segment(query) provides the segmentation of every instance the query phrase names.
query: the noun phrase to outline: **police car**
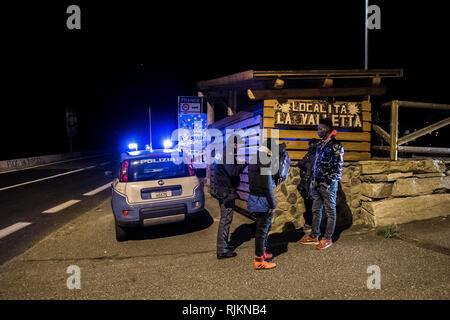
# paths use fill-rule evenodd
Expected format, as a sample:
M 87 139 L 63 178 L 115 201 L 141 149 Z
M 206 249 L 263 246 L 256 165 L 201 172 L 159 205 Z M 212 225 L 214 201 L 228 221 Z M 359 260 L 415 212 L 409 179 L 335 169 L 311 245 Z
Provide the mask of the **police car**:
M 115 220 L 117 242 L 128 240 L 129 227 L 151 226 L 182 221 L 187 217 L 204 212 L 204 194 L 202 186 L 191 165 L 181 161 L 180 156 L 174 157 L 171 150 L 145 150 L 121 153 L 119 172 L 112 185 L 112 198 L 111 203 Z

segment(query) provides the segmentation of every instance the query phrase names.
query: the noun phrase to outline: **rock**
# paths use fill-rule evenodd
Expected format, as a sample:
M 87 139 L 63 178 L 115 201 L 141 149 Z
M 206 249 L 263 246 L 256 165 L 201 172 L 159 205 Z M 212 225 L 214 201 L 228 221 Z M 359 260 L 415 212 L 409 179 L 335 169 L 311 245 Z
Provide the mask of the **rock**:
M 363 195 L 361 195 L 360 198 L 361 201 L 374 201 L 374 199 L 372 198 L 367 197 Z
M 294 193 L 290 193 L 288 197 L 287 196 L 287 201 L 291 204 L 295 204 L 297 202 L 297 198 L 298 198 L 296 194 Z
M 360 161 L 361 167 L 361 174 L 364 175 L 369 175 L 378 174 L 386 172 L 390 171 L 389 170 L 390 161 L 389 161 L 367 160 L 369 161 Z
M 274 212 L 274 218 L 279 216 L 284 213 L 284 212 L 278 209 L 277 208 Z
M 374 174 L 372 175 L 361 175 L 360 178 L 362 182 L 376 183 L 379 182 L 386 182 L 388 181 L 387 174 Z
M 278 209 L 279 209 L 283 211 L 285 211 L 289 210 L 289 203 L 285 202 L 279 202 L 279 204 L 278 202 L 276 206 L 277 208 Z
M 376 226 L 375 217 L 375 216 L 368 211 L 363 208 L 361 208 L 361 217 L 364 224 L 369 226 L 374 227 Z
M 360 162 L 361 166 L 361 174 L 377 174 L 391 172 L 406 172 L 423 173 L 427 173 L 444 172 L 446 169 L 444 162 L 440 160 L 415 160 L 393 161 L 379 161 L 375 160 L 363 161 Z
M 423 195 L 430 194 L 438 190 L 443 190 L 447 191 L 450 190 L 450 176 L 446 176 L 444 177 L 428 178 L 418 179 L 420 178 L 403 179 L 397 180 L 394 184 L 392 190 L 392 196 L 396 197 L 403 196 L 408 196 Z
M 283 183 L 280 188 L 281 191 L 284 195 L 285 196 L 289 195 L 288 194 L 287 189 L 285 184 Z
M 450 176 L 450 170 L 447 170 L 445 174 L 448 176 Z
M 293 193 L 294 193 L 298 192 L 297 187 L 296 185 L 289 185 L 288 184 L 287 189 L 288 194 Z
M 402 172 L 398 172 L 396 173 L 392 173 L 387 175 L 387 181 L 390 182 L 396 181 L 397 179 L 402 178 L 412 177 L 413 176 L 413 172 L 408 172 L 404 173 Z
M 395 198 L 371 202 L 363 202 L 362 206 L 362 210 L 368 221 L 371 216 L 373 221 L 371 222 L 373 226 L 386 226 L 395 223 L 405 223 L 420 220 L 428 219 L 440 216 L 446 216 L 450 214 L 450 194 L 434 194 L 415 197 Z
M 445 165 L 442 161 L 438 160 L 434 160 L 430 159 L 431 160 L 426 160 L 404 161 L 392 161 L 390 164 L 390 172 L 409 172 L 411 171 L 415 173 L 426 173 L 445 172 Z
M 356 209 L 357 208 L 360 206 L 360 201 L 358 200 L 352 200 L 351 203 L 351 207 Z
M 341 179 L 341 183 L 346 184 L 344 183 L 349 183 L 350 181 L 350 174 L 346 173 L 344 174 L 343 174 Z
M 418 174 L 413 174 L 413 177 L 422 178 L 441 177 L 442 177 L 446 175 L 447 174 L 441 173 L 416 173 Z
M 352 186 L 350 189 L 350 194 L 354 195 L 355 194 L 359 194 L 361 191 L 361 183 L 360 185 Z
M 375 198 L 377 199 L 389 197 L 391 194 L 393 185 L 388 183 L 363 183 L 361 186 L 361 194 L 370 198 Z
M 296 206 L 291 206 L 289 212 L 292 216 L 294 216 L 298 214 Z

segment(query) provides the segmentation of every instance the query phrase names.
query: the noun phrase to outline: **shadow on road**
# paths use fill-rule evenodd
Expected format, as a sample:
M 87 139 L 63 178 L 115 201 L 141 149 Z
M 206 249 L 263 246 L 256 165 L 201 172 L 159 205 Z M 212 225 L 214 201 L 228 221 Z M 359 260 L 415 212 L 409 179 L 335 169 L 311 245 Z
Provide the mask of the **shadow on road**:
M 273 253 L 274 257 L 284 253 L 288 251 L 288 244 L 297 242 L 306 234 L 300 229 L 296 230 L 292 223 L 287 223 L 281 233 L 276 233 L 269 235 L 267 243 L 267 251 Z M 350 227 L 352 225 L 344 225 L 342 226 L 336 226 L 335 231 L 332 238 L 333 242 L 337 242 L 342 232 Z M 325 231 L 325 226 L 321 225 L 321 234 L 323 235 Z
M 209 227 L 214 223 L 213 219 L 206 209 L 203 213 L 196 217 L 189 218 L 182 222 L 150 227 L 142 227 L 131 229 L 129 229 L 130 234 L 129 236 L 129 240 L 141 240 L 162 238 L 175 236 L 199 231 L 205 229 Z

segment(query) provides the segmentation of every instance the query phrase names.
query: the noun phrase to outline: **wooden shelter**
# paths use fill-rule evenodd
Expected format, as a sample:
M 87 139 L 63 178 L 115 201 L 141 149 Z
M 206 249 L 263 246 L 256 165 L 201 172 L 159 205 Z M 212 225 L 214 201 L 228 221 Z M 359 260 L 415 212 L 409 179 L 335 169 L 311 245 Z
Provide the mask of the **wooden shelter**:
M 207 101 L 208 127 L 221 130 L 225 136 L 225 129 L 242 129 L 249 132 L 249 129 L 261 129 L 258 139 L 278 136 L 281 142 L 286 143 L 291 159 L 295 161 L 303 158 L 308 149 L 308 139 L 317 138 L 317 125 L 321 117 L 330 117 L 338 131 L 337 139 L 342 142 L 345 150 L 344 161 L 370 160 L 371 154 L 372 107 L 369 96 L 381 96 L 387 91 L 385 85 L 392 78 L 403 77 L 402 69 L 376 69 L 374 70 L 349 70 L 257 71 L 251 70 L 197 83 L 201 95 Z M 248 158 L 256 153 L 258 145 L 251 139 L 247 139 L 245 146 L 240 152 Z M 248 194 L 247 176 L 242 174 L 239 192 L 242 201 L 246 201 Z M 238 202 L 237 206 L 245 210 L 246 205 Z M 208 177 L 213 181 L 214 177 L 208 169 Z M 214 196 L 214 183 L 211 183 L 211 192 Z

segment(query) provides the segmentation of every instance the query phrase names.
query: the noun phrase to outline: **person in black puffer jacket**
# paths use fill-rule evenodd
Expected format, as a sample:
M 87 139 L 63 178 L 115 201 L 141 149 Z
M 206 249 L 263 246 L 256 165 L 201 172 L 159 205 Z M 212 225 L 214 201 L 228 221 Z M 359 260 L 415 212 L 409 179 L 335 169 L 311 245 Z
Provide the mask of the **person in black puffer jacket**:
M 341 143 L 337 141 L 334 136 L 338 133 L 333 128 L 332 122 L 329 118 L 324 118 L 319 121 L 318 134 L 322 141 L 318 143 L 316 150 L 315 160 L 312 172 L 310 195 L 313 201 L 312 208 L 313 219 L 312 220 L 312 230 L 311 234 L 304 237 L 299 242 L 303 244 L 315 244 L 317 249 L 325 249 L 332 245 L 332 238 L 336 223 L 336 196 L 338 189 L 338 183 L 342 176 L 344 149 Z M 327 224 L 325 233 L 319 244 L 320 226 L 322 218 L 322 207 L 327 217 Z

